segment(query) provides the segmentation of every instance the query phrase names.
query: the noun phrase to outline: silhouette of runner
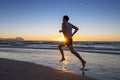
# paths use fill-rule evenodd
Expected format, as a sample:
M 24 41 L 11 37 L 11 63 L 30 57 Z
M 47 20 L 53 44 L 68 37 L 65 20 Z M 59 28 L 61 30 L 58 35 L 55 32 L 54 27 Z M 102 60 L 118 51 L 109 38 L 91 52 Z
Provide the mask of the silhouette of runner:
M 66 14 L 65 16 L 63 16 L 62 30 L 59 30 L 60 34 L 62 32 L 64 36 L 64 37 L 66 40 L 62 42 L 58 45 L 58 47 L 61 53 L 62 57 L 63 58 L 59 61 L 61 62 L 65 60 L 64 53 L 62 47 L 67 46 L 73 55 L 74 54 L 82 63 L 82 68 L 80 69 L 84 69 L 86 62 L 74 49 L 73 47 L 73 43 L 72 36 L 78 31 L 78 27 L 75 26 L 68 22 L 69 18 Z M 74 31 L 72 34 L 72 29 L 74 29 Z

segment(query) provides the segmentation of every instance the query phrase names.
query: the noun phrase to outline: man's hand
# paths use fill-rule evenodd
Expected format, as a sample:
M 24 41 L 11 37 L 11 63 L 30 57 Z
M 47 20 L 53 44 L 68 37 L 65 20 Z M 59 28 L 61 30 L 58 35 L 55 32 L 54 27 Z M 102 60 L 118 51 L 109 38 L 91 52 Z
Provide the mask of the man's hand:
M 59 30 L 60 34 L 62 31 L 63 30 Z

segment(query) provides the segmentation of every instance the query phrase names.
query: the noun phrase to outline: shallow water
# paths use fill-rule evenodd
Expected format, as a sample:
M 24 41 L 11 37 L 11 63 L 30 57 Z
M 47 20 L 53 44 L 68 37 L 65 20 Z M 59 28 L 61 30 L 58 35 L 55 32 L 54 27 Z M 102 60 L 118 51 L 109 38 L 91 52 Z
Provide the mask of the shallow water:
M 120 80 L 120 75 L 119 77 L 120 71 L 120 55 L 108 54 L 93 53 L 83 52 L 79 52 L 80 55 L 87 61 L 86 68 L 87 69 L 91 69 L 89 70 L 84 72 L 80 70 L 79 70 L 81 66 L 81 62 L 72 54 L 68 51 L 64 51 L 65 53 L 66 60 L 63 62 L 59 62 L 59 61 L 61 58 L 60 52 L 57 50 L 40 49 L 28 49 L 12 48 L 0 48 L 0 58 L 4 58 L 17 60 L 24 61 L 32 62 L 38 64 L 40 64 L 48 66 L 65 71 L 67 71 L 74 72 L 78 74 L 83 74 L 81 75 L 85 74 L 85 75 L 97 78 L 101 80 Z

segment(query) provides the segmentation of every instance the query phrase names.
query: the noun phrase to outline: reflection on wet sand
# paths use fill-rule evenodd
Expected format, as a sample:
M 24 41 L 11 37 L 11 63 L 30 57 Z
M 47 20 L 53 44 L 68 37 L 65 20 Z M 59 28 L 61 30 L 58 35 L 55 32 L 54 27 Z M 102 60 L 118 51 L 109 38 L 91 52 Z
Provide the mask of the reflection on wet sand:
M 68 70 L 66 68 L 68 64 L 68 61 L 66 60 L 62 62 L 62 66 L 61 69 L 62 71 L 67 72 Z
M 82 71 L 82 75 L 85 75 L 85 71 L 83 69 Z
M 64 72 L 71 72 L 73 73 L 75 72 L 68 70 L 70 71 L 68 71 L 67 66 L 69 62 L 66 60 L 62 62 L 61 70 Z M 82 75 L 85 75 L 85 71 L 84 70 L 80 70 Z

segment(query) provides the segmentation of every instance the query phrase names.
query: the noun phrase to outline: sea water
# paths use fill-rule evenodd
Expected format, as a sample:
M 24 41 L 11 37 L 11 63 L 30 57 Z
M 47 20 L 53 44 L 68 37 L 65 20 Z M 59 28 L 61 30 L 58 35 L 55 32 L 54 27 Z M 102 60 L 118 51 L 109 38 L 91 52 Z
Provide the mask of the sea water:
M 80 51 L 85 52 L 95 52 L 100 53 L 115 54 L 120 54 L 120 42 L 83 42 L 77 41 L 73 43 L 73 45 L 75 49 L 76 50 L 82 52 Z M 53 41 L 0 41 L 0 48 L 20 48 L 35 49 L 58 49 L 58 44 L 61 42 Z M 64 49 L 68 50 L 67 49 L 66 46 Z
M 12 59 L 17 60 L 30 62 L 38 64 L 42 64 L 43 65 L 48 66 L 65 71 L 72 72 L 82 75 L 85 75 L 97 78 L 101 80 L 120 80 L 120 75 L 119 77 L 120 71 L 120 55 L 108 54 L 93 53 L 85 52 L 79 52 L 80 55 L 87 61 L 86 68 L 91 70 L 89 70 L 84 72 L 83 72 L 80 70 L 79 70 L 81 66 L 81 62 L 72 54 L 68 51 L 63 51 L 65 52 L 65 56 L 66 60 L 63 62 L 59 62 L 59 61 L 61 58 L 60 52 L 58 50 L 42 49 L 28 49 L 12 48 L 0 48 L 0 58 Z
M 41 64 L 47 66 L 48 66 L 65 71 L 72 72 L 82 75 L 85 75 L 97 78 L 101 80 L 120 80 L 120 75 L 119 77 L 120 71 L 120 56 L 119 49 L 120 47 L 119 43 L 96 43 L 74 43 L 75 48 L 82 57 L 87 61 L 86 68 L 86 69 L 90 69 L 88 71 L 84 71 L 84 72 L 80 70 L 81 66 L 81 62 L 72 54 L 71 53 L 67 48 L 63 48 L 66 50 L 64 51 L 66 60 L 62 62 L 59 62 L 60 58 L 61 60 L 61 55 L 58 49 L 57 48 L 57 42 L 39 42 L 39 45 L 38 42 L 10 42 L 6 44 L 6 42 L 2 43 L 1 42 L 0 54 L 0 58 L 12 59 L 17 60 L 31 62 L 37 64 Z M 83 50 L 78 50 L 78 49 L 82 49 Z M 81 45 L 82 47 L 79 46 Z M 113 50 L 110 50 L 111 49 Z

